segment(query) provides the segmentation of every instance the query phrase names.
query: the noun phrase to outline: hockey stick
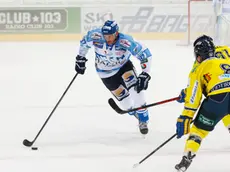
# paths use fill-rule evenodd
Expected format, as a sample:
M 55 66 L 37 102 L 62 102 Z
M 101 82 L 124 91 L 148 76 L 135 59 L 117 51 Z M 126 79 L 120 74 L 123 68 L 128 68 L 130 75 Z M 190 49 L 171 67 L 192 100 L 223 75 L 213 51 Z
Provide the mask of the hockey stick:
M 179 97 L 175 97 L 170 99 L 169 99 L 154 103 L 142 106 L 142 107 L 135 108 L 128 110 L 123 110 L 117 105 L 115 101 L 111 98 L 108 100 L 109 105 L 118 113 L 121 114 L 123 114 L 131 112 L 145 108 L 146 108 L 162 104 L 177 100 L 179 99 Z
M 156 152 L 170 141 L 175 137 L 178 135 L 176 133 L 173 135 L 159 146 L 144 158 L 139 162 L 133 165 L 133 168 L 136 168 L 137 167 L 142 163 Z M 194 121 L 194 120 L 190 123 L 192 124 Z
M 26 139 L 23 141 L 23 145 L 27 146 L 28 147 L 32 146 L 40 134 L 47 123 L 54 112 L 58 106 L 59 104 L 62 100 L 65 95 L 74 81 L 78 74 L 77 72 L 66 89 L 57 103 L 50 114 L 41 128 L 37 134 L 33 141 L 30 141 Z
M 173 135 L 163 143 L 159 146 L 153 151 L 144 158 L 139 162 L 133 165 L 134 168 L 138 167 L 138 166 L 151 156 L 161 148 L 175 137 L 178 135 L 176 134 Z

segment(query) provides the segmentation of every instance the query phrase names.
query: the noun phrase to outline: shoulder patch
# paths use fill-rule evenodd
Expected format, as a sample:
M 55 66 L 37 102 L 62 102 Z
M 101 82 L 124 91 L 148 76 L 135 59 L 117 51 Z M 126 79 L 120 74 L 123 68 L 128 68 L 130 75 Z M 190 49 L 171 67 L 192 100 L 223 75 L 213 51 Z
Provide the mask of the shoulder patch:
M 131 42 L 126 39 L 120 39 L 119 41 L 120 45 L 122 45 L 124 47 L 129 48 L 131 46 Z
M 211 74 L 209 73 L 207 73 L 203 75 L 204 80 L 205 80 L 208 84 L 211 79 Z
M 90 37 L 92 38 L 90 39 L 97 40 L 98 40 L 102 38 L 102 34 L 98 32 L 93 32 Z

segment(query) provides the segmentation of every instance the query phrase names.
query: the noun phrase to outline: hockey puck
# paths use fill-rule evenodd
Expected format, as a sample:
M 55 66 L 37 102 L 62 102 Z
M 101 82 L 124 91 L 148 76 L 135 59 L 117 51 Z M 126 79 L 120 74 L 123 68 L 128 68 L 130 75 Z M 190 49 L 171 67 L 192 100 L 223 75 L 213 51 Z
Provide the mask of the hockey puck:
M 39 150 L 37 149 L 39 148 L 35 147 L 30 148 L 33 150 Z

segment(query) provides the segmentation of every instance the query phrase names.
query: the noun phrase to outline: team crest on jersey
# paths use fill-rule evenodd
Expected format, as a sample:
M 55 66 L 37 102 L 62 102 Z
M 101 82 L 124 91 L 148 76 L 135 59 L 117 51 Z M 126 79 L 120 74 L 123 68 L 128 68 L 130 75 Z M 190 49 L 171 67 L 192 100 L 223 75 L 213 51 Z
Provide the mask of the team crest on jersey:
M 103 38 L 102 37 L 102 35 L 98 32 L 94 32 L 93 34 L 92 32 L 91 39 L 96 40 Z
M 120 85 L 116 90 L 112 91 L 112 92 L 116 98 L 120 101 L 129 95 L 129 92 L 123 87 L 125 86 Z
M 203 75 L 204 79 L 207 83 L 211 80 L 211 75 L 212 74 L 208 73 Z
M 131 42 L 125 39 L 121 39 L 120 42 L 121 45 L 127 48 L 129 48 L 131 46 Z

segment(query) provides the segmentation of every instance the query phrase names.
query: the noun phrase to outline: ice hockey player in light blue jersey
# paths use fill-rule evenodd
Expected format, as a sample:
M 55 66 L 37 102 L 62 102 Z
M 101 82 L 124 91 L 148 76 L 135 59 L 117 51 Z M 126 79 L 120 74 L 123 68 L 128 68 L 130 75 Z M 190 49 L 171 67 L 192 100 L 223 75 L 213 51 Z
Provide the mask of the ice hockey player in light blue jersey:
M 86 64 L 87 60 L 86 57 L 87 53 L 90 48 L 94 47 L 95 53 L 95 64 L 96 70 L 102 81 L 106 87 L 114 96 L 120 103 L 123 108 L 127 110 L 133 108 L 143 106 L 146 102 L 144 96 L 143 90 L 147 89 L 150 78 L 150 74 L 151 60 L 152 56 L 148 48 L 145 47 L 130 36 L 119 32 L 118 24 L 115 21 L 107 20 L 102 27 L 102 28 L 89 31 L 83 38 L 80 42 L 79 54 L 77 55 L 76 60 L 75 70 L 80 74 L 84 74 L 86 68 Z M 140 132 L 143 134 L 148 134 L 148 129 L 147 124 L 149 119 L 148 110 L 146 109 L 141 109 L 133 113 L 129 114 L 134 116 L 138 119 Z M 133 64 L 130 59 L 131 56 L 135 56 L 140 62 L 142 68 L 142 72 L 138 75 Z

